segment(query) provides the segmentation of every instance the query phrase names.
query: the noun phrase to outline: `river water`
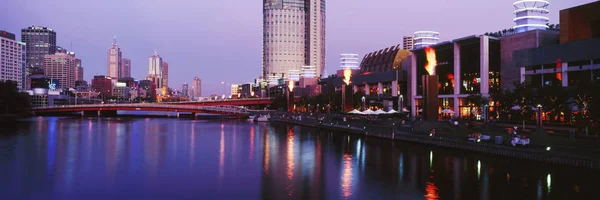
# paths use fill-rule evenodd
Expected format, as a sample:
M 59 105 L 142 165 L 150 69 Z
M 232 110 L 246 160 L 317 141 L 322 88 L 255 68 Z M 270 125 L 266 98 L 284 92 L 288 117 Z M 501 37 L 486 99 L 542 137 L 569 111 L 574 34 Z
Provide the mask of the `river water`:
M 600 172 L 530 162 L 467 152 L 319 130 L 282 124 L 257 124 L 244 121 L 212 121 L 154 118 L 115 118 L 37 117 L 1 127 L 0 148 L 0 199 L 589 199 L 596 199 L 595 190 L 599 189 Z

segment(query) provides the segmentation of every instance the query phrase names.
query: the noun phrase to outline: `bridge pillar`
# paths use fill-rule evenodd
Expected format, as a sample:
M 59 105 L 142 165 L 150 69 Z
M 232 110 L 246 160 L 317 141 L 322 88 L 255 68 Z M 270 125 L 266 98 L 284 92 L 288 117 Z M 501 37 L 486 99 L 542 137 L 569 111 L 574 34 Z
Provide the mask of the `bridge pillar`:
M 101 111 L 99 109 L 97 112 L 97 116 L 101 116 Z
M 81 117 L 84 117 L 85 115 L 85 111 L 81 111 Z
M 176 116 L 178 117 L 176 118 L 180 118 L 180 113 L 178 111 Z
M 196 119 L 196 113 L 194 112 L 190 113 L 192 114 L 192 119 Z

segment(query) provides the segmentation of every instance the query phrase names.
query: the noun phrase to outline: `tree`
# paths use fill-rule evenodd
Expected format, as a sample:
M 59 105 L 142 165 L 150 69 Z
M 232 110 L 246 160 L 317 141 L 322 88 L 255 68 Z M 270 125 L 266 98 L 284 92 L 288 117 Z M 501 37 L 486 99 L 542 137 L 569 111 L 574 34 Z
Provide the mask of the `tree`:
M 5 115 L 20 115 L 25 114 L 31 107 L 29 95 L 26 93 L 18 91 L 17 82 L 11 81 L 0 81 L 0 114 Z

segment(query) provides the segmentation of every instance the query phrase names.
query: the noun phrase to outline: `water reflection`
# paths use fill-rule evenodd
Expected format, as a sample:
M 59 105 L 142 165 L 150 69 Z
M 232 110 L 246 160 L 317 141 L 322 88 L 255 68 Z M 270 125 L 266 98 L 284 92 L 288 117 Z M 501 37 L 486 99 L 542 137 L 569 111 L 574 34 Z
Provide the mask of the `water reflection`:
M 17 130 L 24 134 L 5 139 L 0 137 L 0 199 L 88 199 L 93 198 L 112 199 L 116 196 L 125 196 L 131 199 L 177 199 L 180 195 L 190 199 L 593 199 L 599 172 L 569 169 L 553 166 L 455 151 L 373 138 L 278 124 L 257 124 L 233 121 L 227 122 L 186 121 L 173 119 L 83 118 L 35 118 L 29 121 L 30 127 Z

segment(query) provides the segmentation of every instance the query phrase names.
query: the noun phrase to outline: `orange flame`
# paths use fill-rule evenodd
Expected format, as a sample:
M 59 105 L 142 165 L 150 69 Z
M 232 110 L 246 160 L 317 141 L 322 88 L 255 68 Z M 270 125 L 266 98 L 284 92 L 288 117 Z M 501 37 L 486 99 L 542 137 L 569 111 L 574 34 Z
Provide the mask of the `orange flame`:
M 293 92 L 293 91 L 295 84 L 293 80 L 290 80 L 288 84 L 289 91 Z
M 437 64 L 436 55 L 435 49 L 428 47 L 426 47 L 425 50 L 427 61 L 425 68 L 429 74 L 430 75 L 435 75 L 435 68 Z
M 350 69 L 346 69 L 345 71 L 344 69 L 344 79 L 343 81 L 347 84 L 345 85 L 350 85 L 350 78 L 352 74 L 352 71 Z

